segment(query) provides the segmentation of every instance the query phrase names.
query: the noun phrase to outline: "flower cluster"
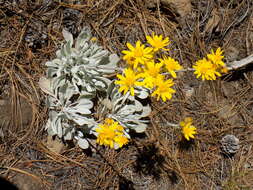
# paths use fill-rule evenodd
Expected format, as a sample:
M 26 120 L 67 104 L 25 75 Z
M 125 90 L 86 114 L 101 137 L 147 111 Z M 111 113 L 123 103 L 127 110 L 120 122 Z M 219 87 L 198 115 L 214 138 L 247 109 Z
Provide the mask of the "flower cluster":
M 146 46 L 139 41 L 136 42 L 135 47 L 129 43 L 127 43 L 128 50 L 121 51 L 124 54 L 123 59 L 127 62 L 128 67 L 124 69 L 123 74 L 118 74 L 116 78 L 120 79 L 116 81 L 115 84 L 119 85 L 119 91 L 125 94 L 129 91 L 132 96 L 141 88 L 148 89 L 150 95 L 156 97 L 159 101 L 161 98 L 164 102 L 172 98 L 172 94 L 176 91 L 171 87 L 175 84 L 172 79 L 168 78 L 166 74 L 171 74 L 172 78 L 176 78 L 177 76 L 175 71 L 182 69 L 182 66 L 177 61 L 170 57 L 163 54 L 170 50 L 166 48 L 170 43 L 168 36 L 164 39 L 162 35 L 155 35 L 153 32 L 152 36 L 146 36 L 147 41 L 150 46 Z M 159 57 L 158 55 L 162 50 L 163 56 Z
M 197 78 L 201 77 L 203 81 L 204 80 L 216 80 L 217 75 L 218 77 L 221 76 L 221 73 L 227 73 L 227 69 L 225 63 L 221 60 L 225 57 L 223 55 L 222 57 L 223 50 L 222 52 L 221 48 L 218 48 L 215 53 L 212 49 L 211 52 L 211 54 L 207 54 L 207 58 L 203 58 L 203 59 L 197 61 L 193 66 L 193 67 L 195 70 L 194 75 L 195 73 Z
M 97 139 L 97 143 L 100 143 L 98 144 L 108 146 L 111 148 L 120 148 L 124 145 L 128 143 L 128 139 L 124 134 L 124 128 L 117 122 L 110 118 L 106 118 L 103 124 L 99 124 L 98 127 L 97 129 L 96 127 L 96 131 L 98 134 Z

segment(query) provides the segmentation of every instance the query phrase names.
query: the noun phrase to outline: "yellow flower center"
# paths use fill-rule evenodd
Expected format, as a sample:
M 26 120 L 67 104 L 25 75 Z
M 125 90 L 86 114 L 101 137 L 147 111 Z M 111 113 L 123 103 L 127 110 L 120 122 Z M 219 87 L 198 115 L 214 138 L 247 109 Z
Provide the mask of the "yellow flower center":
M 193 128 L 189 127 L 185 126 L 187 127 L 183 127 L 183 129 L 182 129 L 184 134 L 188 134 L 187 135 L 191 134 L 193 130 L 191 129 Z
M 164 45 L 164 44 L 161 40 L 157 39 L 154 39 L 153 44 L 154 47 L 158 48 L 162 48 Z
M 168 87 L 166 85 L 162 84 L 160 84 L 158 88 L 158 90 L 160 93 L 161 94 L 168 91 Z
M 147 71 L 150 76 L 155 77 L 159 74 L 160 70 L 161 69 L 157 68 L 153 67 L 154 68 L 151 68 Z
M 104 133 L 105 137 L 106 138 L 113 139 L 115 136 L 115 131 L 110 130 L 112 129 L 107 129 L 107 131 L 106 129 Z
M 133 77 L 131 78 L 127 78 L 126 82 L 125 80 L 125 85 L 130 88 L 131 87 L 133 87 L 136 81 L 137 80 Z
M 200 67 L 200 72 L 202 73 L 206 73 L 213 69 L 215 70 L 214 66 L 213 68 L 212 65 L 206 64 L 208 65 L 202 65 L 202 67 Z
M 145 54 L 143 54 L 143 50 L 140 48 L 136 48 L 134 52 L 134 57 L 141 57 Z

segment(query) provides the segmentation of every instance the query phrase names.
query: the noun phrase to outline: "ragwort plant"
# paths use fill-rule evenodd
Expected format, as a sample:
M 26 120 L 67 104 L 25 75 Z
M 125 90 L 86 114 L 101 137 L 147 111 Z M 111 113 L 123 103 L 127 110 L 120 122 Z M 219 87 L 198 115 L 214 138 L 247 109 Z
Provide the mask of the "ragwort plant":
M 96 143 L 116 149 L 126 145 L 130 139 L 130 131 L 141 133 L 145 132 L 149 122 L 148 117 L 151 111 L 150 105 L 143 105 L 144 100 L 150 97 L 155 97 L 157 101 L 161 100 L 165 102 L 171 99 L 176 91 L 173 88 L 174 84 L 173 80 L 177 78 L 177 72 L 183 69 L 179 62 L 168 55 L 170 41 L 168 37 L 165 38 L 161 35 L 146 36 L 147 41 L 147 45 L 138 40 L 135 45 L 127 43 L 128 50 L 121 51 L 124 54 L 123 59 L 126 63 L 127 67 L 123 69 L 116 66 L 120 59 L 116 54 L 112 54 L 98 45 L 91 35 L 89 28 L 85 27 L 74 42 L 72 34 L 64 30 L 63 33 L 66 43 L 62 45 L 61 49 L 56 52 L 56 58 L 46 63 L 47 68 L 46 77 L 42 77 L 40 81 L 40 86 L 42 90 L 48 94 L 46 98 L 46 103 L 49 109 L 49 118 L 45 126 L 49 135 L 56 136 L 65 140 L 74 140 L 81 148 L 85 149 L 89 147 L 89 140 L 96 138 Z M 223 73 L 227 72 L 225 64 L 223 61 L 222 51 L 219 47 L 216 52 L 212 51 L 207 57 L 197 61 L 193 66 L 194 74 L 203 80 L 215 80 Z M 170 124 L 175 127 L 181 127 L 182 134 L 186 140 L 190 140 L 197 133 L 197 129 L 192 124 L 193 122 L 191 118 L 186 118 L 178 124 Z M 118 71 L 123 71 L 116 75 L 116 79 L 112 77 Z

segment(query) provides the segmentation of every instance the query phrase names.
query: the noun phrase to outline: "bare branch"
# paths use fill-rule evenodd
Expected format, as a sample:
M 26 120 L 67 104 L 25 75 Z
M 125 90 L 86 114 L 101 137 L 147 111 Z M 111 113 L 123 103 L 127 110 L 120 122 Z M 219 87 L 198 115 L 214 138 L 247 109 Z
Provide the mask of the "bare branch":
M 227 64 L 228 66 L 227 65 L 228 70 L 235 70 L 245 66 L 251 63 L 253 63 L 253 54 L 239 61 L 235 61 Z

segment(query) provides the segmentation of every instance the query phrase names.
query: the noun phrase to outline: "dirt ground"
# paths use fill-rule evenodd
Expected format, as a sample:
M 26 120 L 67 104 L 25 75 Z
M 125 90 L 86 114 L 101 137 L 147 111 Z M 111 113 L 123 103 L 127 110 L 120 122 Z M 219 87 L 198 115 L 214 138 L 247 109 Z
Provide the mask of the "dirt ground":
M 63 41 L 62 28 L 67 29 L 76 37 L 84 26 L 89 26 L 100 44 L 107 49 L 120 55 L 122 50 L 126 49 L 126 42 L 134 43 L 138 40 L 145 41 L 145 35 L 155 32 L 169 37 L 172 42 L 170 54 L 186 68 L 191 66 L 198 59 L 204 56 L 212 49 L 220 47 L 224 50 L 226 63 L 245 58 L 253 53 L 253 0 L 98 0 L 75 1 L 23 0 L 0 0 L 0 175 L 13 183 L 21 190 L 67 189 L 76 190 L 80 189 L 161 190 L 199 190 L 203 189 L 214 190 L 253 190 L 253 74 L 251 65 L 229 73 L 216 81 L 200 81 L 191 73 L 181 73 L 174 86 L 177 92 L 171 101 L 164 103 L 151 99 L 152 111 L 150 118 L 151 122 L 145 134 L 134 136 L 129 144 L 120 150 L 113 150 L 95 145 L 93 149 L 85 151 L 70 144 L 63 144 L 57 139 L 48 138 L 43 126 L 47 120 L 47 109 L 44 102 L 45 96 L 38 87 L 38 79 L 45 74 L 45 62 L 55 57 L 55 53 Z M 194 141 L 185 142 L 178 132 L 173 127 L 169 127 L 165 124 L 169 122 L 175 123 L 188 116 L 192 117 L 198 129 L 198 133 Z M 240 141 L 240 148 L 234 156 L 227 156 L 221 153 L 221 138 L 228 134 L 234 134 Z

